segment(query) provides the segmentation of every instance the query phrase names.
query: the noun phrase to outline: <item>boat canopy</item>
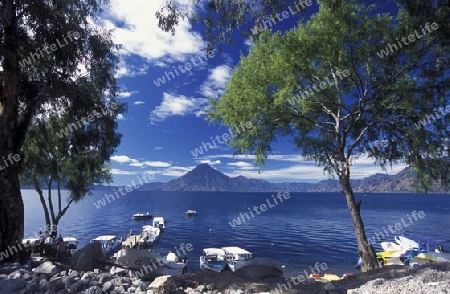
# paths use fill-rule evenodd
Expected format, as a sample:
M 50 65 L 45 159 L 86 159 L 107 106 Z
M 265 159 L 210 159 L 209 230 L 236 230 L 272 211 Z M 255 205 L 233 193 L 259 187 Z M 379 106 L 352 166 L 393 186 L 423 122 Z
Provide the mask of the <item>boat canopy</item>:
M 214 256 L 225 255 L 225 251 L 223 249 L 217 248 L 207 248 L 203 249 L 204 256 Z
M 112 235 L 102 235 L 104 236 L 99 236 L 91 240 L 94 241 L 111 241 L 118 238 L 116 237 L 118 236 Z
M 78 240 L 76 238 L 72 237 L 64 237 L 63 240 L 65 242 L 69 242 L 78 243 Z
M 221 248 L 225 251 L 227 258 L 233 257 L 232 258 L 235 260 L 240 260 L 238 259 L 244 260 L 252 258 L 252 253 L 246 250 L 239 247 L 223 247 Z

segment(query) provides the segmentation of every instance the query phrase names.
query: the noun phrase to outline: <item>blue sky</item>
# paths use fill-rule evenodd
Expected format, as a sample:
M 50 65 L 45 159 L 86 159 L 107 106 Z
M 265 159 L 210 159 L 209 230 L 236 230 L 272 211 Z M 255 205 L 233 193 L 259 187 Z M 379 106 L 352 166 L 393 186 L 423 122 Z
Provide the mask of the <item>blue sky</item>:
M 125 185 L 145 173 L 154 173 L 154 181 L 164 182 L 181 176 L 201 163 L 208 163 L 216 169 L 232 177 L 241 175 L 276 182 L 293 181 L 315 182 L 329 178 L 321 168 L 315 166 L 314 162 L 305 162 L 295 150 L 290 138 L 279 138 L 275 145 L 273 154 L 269 157 L 263 170 L 259 173 L 252 163 L 254 156 L 233 156 L 234 150 L 216 141 L 216 147 L 211 150 L 206 143 L 213 145 L 212 138 L 221 137 L 230 130 L 224 126 L 212 125 L 205 120 L 205 110 L 208 106 L 207 97 L 220 97 L 235 65 L 239 62 L 240 53 L 247 54 L 251 47 L 251 40 L 235 39 L 233 47 L 225 47 L 223 52 L 216 51 L 206 55 L 201 35 L 201 28 L 194 27 L 187 21 L 181 21 L 174 36 L 159 29 L 154 15 L 160 6 L 161 1 L 137 0 L 128 1 L 120 0 L 111 0 L 101 17 L 102 26 L 114 30 L 114 41 L 124 47 L 121 51 L 122 62 L 117 75 L 121 90 L 119 100 L 128 104 L 128 111 L 119 117 L 119 132 L 123 134 L 122 142 L 111 159 L 112 171 L 115 185 Z M 362 178 L 383 171 L 367 158 L 362 158 L 353 164 L 352 178 Z M 293 27 L 296 23 L 298 16 L 289 14 L 296 8 L 292 7 L 283 21 L 278 22 L 272 29 L 283 30 Z M 313 1 L 302 16 L 306 16 L 317 11 L 317 3 Z M 394 174 L 403 169 L 405 165 L 400 164 L 388 169 L 387 173 Z M 192 154 L 204 144 L 209 148 L 206 152 L 203 146 L 203 154 Z

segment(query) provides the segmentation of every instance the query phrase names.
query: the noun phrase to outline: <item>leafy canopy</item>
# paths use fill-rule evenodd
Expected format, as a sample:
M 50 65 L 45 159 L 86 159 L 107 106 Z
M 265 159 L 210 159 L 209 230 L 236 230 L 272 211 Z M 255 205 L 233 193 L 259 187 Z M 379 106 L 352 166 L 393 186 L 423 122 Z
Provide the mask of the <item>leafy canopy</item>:
M 367 150 L 373 150 L 367 155 L 383 168 L 390 164 L 404 161 L 418 171 L 427 172 L 428 177 L 421 177 L 424 183 L 431 179 L 445 180 L 449 178 L 447 155 L 449 129 L 448 120 L 438 119 L 423 127 L 417 127 L 418 122 L 449 102 L 449 68 L 437 66 L 440 59 L 449 54 L 449 47 L 442 44 L 433 31 L 381 59 L 377 53 L 417 30 L 423 34 L 422 30 L 404 10 L 400 9 L 397 16 L 373 13 L 373 7 L 367 7 L 358 1 L 349 1 L 340 5 L 333 5 L 328 1 L 319 1 L 320 9 L 310 20 L 284 33 L 264 33 L 256 40 L 248 56 L 242 56 L 222 97 L 211 101 L 213 108 L 208 114 L 211 121 L 218 121 L 229 126 L 239 125 L 240 121 L 251 121 L 254 127 L 250 130 L 237 135 L 231 144 L 237 148 L 237 153 L 255 152 L 257 156 L 256 162 L 262 164 L 272 150 L 271 145 L 278 135 L 291 136 L 295 146 L 307 158 L 314 160 L 328 172 L 340 176 L 349 176 L 349 166 L 358 155 Z M 386 143 L 376 148 L 372 147 L 382 140 Z M 342 77 L 344 71 L 348 71 L 348 77 Z M 323 89 L 320 85 L 321 81 L 327 85 Z M 442 29 L 447 24 L 437 23 Z M 312 94 L 306 95 L 305 90 Z

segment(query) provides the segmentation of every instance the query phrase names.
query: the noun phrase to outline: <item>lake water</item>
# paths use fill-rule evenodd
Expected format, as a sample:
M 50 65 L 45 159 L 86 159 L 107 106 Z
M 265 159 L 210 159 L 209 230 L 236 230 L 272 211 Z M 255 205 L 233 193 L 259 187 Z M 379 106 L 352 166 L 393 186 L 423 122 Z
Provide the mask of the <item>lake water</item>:
M 317 262 L 327 264 L 327 271 L 341 275 L 347 272 L 356 272 L 353 267 L 357 260 L 357 248 L 352 220 L 344 198 L 341 193 L 291 193 L 289 198 L 276 199 L 277 193 L 179 192 L 145 192 L 133 191 L 97 209 L 94 204 L 113 190 L 96 190 L 93 196 L 89 196 L 78 203 L 72 205 L 60 223 L 58 234 L 77 237 L 83 247 L 93 238 L 99 235 L 112 234 L 124 236 L 132 229 L 134 233 L 138 233 L 143 225 L 151 224 L 151 220 L 133 221 L 130 216 L 138 212 L 150 212 L 155 216 L 163 216 L 167 221 L 167 228 L 156 247 L 159 251 L 179 250 L 182 244 L 192 244 L 193 250 L 186 252 L 190 262 L 189 270 L 194 271 L 199 270 L 199 257 L 204 247 L 239 246 L 252 252 L 254 256 L 269 257 L 274 259 L 284 266 L 285 276 L 307 270 Z M 444 244 L 444 248 L 450 249 L 450 195 L 398 194 L 377 194 L 356 194 L 356 198 L 363 201 L 361 212 L 366 229 L 367 236 L 378 243 L 374 245 L 377 250 L 381 241 L 393 241 L 394 235 L 407 230 L 422 233 L 439 240 Z M 45 227 L 43 212 L 37 193 L 33 190 L 22 190 L 25 206 L 25 237 L 32 237 L 41 229 Z M 199 216 L 186 217 L 183 212 L 189 208 L 196 209 Z M 240 217 L 241 225 L 232 222 Z M 413 216 L 413 211 L 424 213 Z M 258 207 L 256 213 L 254 206 Z

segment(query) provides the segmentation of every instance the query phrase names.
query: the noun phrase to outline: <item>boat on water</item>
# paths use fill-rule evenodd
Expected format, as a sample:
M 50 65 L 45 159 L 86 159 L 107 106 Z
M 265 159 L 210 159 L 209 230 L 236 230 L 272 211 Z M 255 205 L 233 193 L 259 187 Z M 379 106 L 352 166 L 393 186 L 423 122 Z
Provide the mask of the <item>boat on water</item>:
M 186 216 L 194 216 L 198 215 L 197 211 L 192 209 L 189 209 L 185 212 Z
M 132 219 L 135 220 L 141 220 L 148 219 L 152 218 L 152 214 L 148 212 L 146 214 L 142 213 L 138 212 L 140 213 L 133 214 Z
M 269 277 L 283 277 L 283 272 L 281 268 L 274 260 L 266 258 L 259 257 L 255 258 L 252 253 L 246 250 L 239 247 L 231 246 L 233 247 L 222 247 L 221 249 L 225 252 L 225 256 L 228 266 L 232 271 L 244 276 L 255 279 L 263 279 Z
M 187 257 L 179 258 L 174 252 L 170 252 L 165 256 L 151 250 L 145 249 L 125 248 L 127 249 L 122 249 L 117 253 L 115 262 L 117 265 L 124 266 L 131 270 L 131 275 L 138 276 L 143 276 L 151 273 L 159 275 L 167 275 L 176 276 L 181 275 L 187 272 L 188 261 Z M 109 273 L 113 274 L 125 271 L 125 269 L 117 267 L 112 267 Z
M 115 235 L 103 235 L 95 238 L 91 240 L 91 243 L 97 242 L 100 243 L 102 248 L 102 252 L 105 256 L 114 253 L 115 250 L 119 248 L 122 242 L 121 238 Z
M 156 228 L 156 227 L 159 228 L 162 232 L 166 227 L 166 220 L 162 217 L 154 217 L 153 219 L 152 226 Z
M 154 227 L 150 225 L 146 225 L 148 226 L 143 226 L 142 231 L 140 235 L 140 237 L 137 242 L 138 246 L 144 248 L 152 246 L 156 244 L 159 239 L 161 231 L 162 230 L 158 227 Z
M 77 251 L 79 242 L 77 238 L 73 237 L 63 237 L 63 242 L 65 243 L 66 251 L 66 255 L 69 256 L 73 256 L 73 254 Z
M 222 272 L 227 266 L 227 262 L 224 250 L 219 248 L 204 248 L 202 253 L 204 255 L 200 256 L 200 268 L 204 270 L 211 270 L 217 272 Z

